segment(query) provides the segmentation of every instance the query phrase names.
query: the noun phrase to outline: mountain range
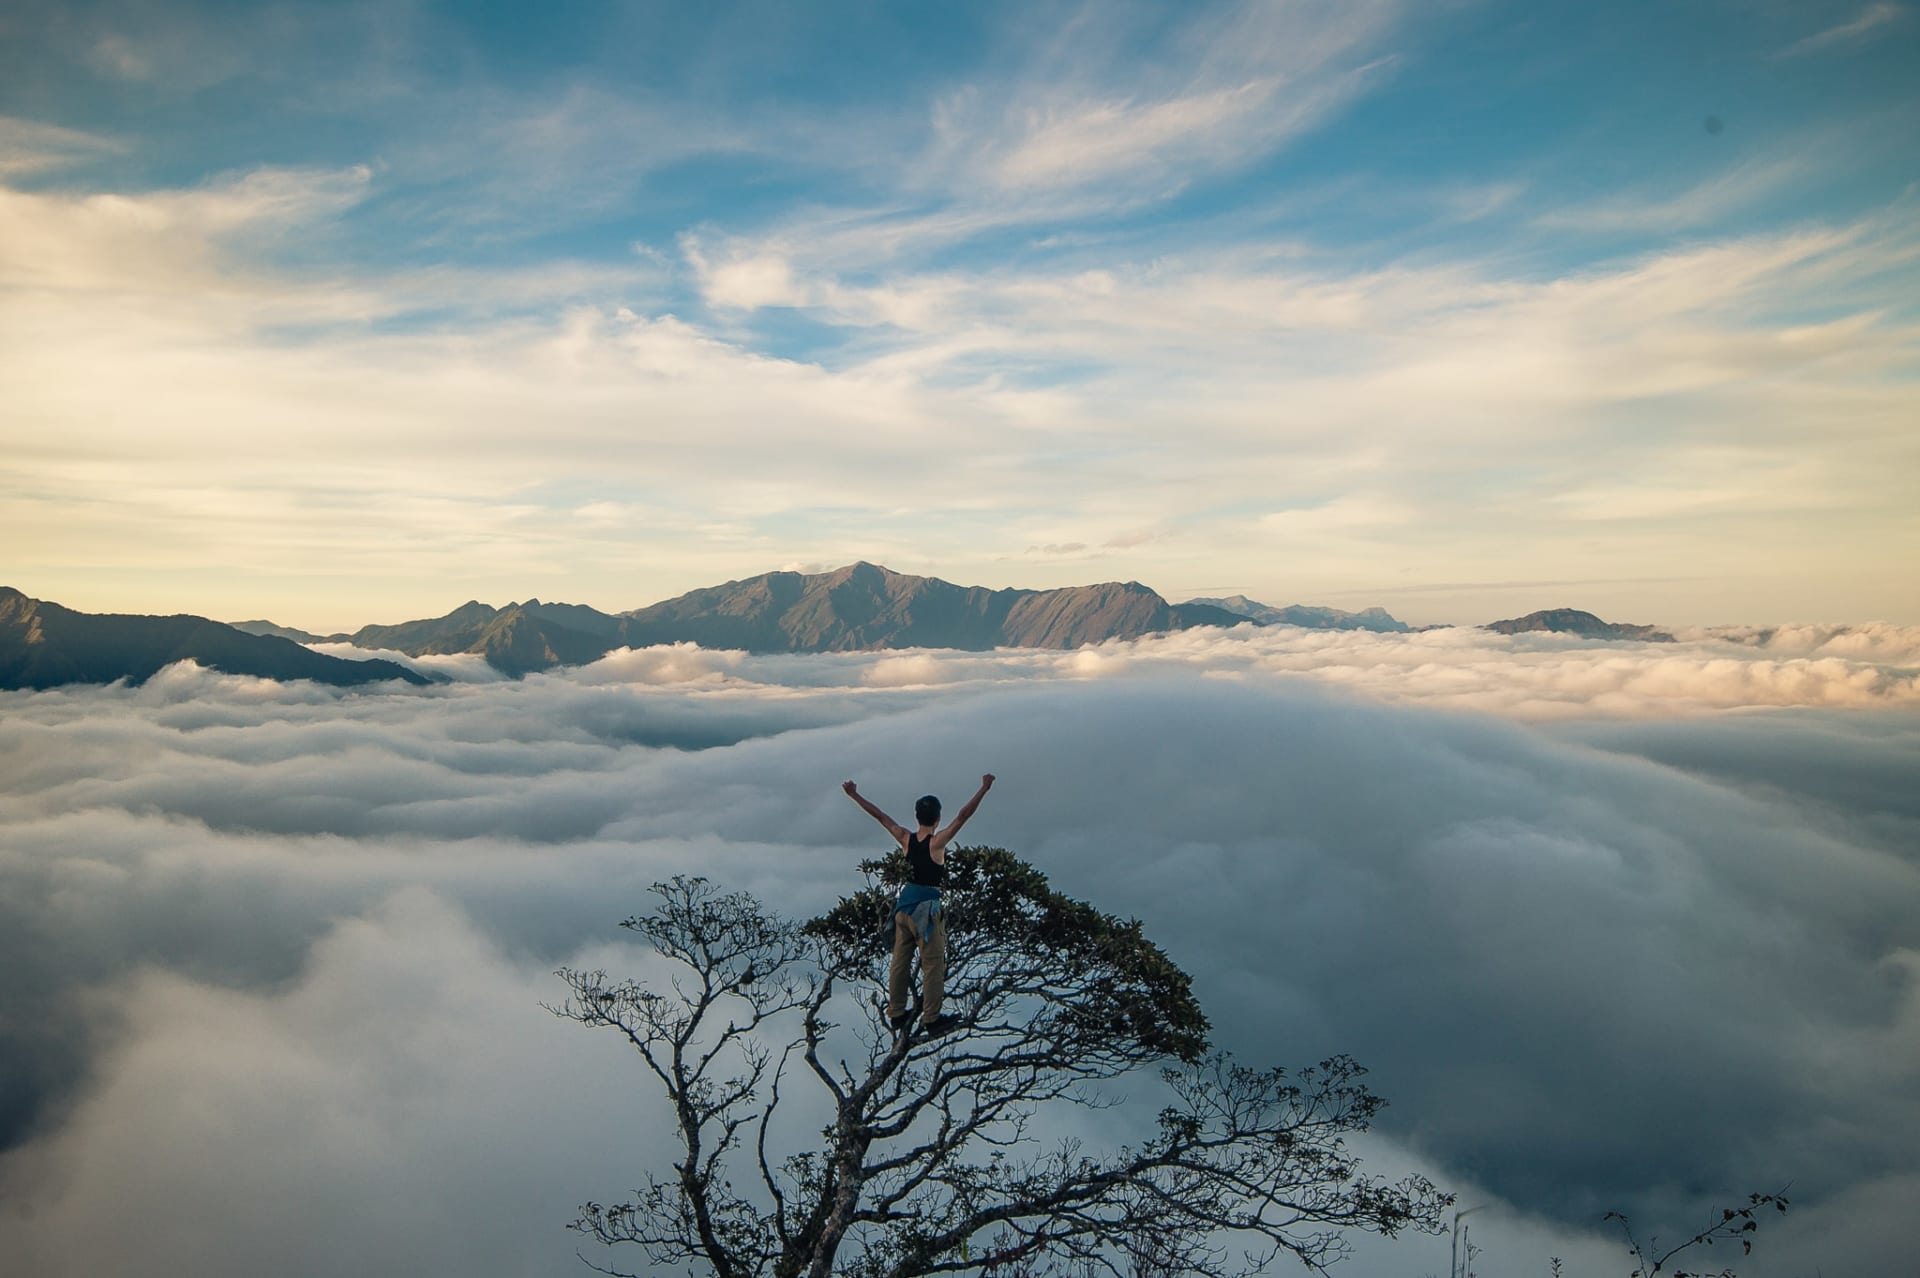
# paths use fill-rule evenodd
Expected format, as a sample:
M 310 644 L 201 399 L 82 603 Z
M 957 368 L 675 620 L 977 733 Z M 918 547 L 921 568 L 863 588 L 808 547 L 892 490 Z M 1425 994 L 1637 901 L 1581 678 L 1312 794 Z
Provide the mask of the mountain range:
M 1376 606 L 1357 612 L 1351 612 L 1329 607 L 1294 604 L 1283 607 L 1275 607 L 1252 600 L 1242 594 L 1221 598 L 1197 598 L 1188 604 L 1213 606 L 1266 625 L 1280 624 L 1313 629 L 1357 629 L 1388 633 L 1407 633 L 1413 628 Z
M 919 647 L 989 650 L 998 647 L 1072 648 L 1116 638 L 1127 639 L 1199 625 L 1233 626 L 1249 619 L 1207 604 L 1173 605 L 1140 582 L 1108 583 L 1048 590 L 993 589 L 961 586 L 861 562 L 826 573 L 775 572 L 695 590 L 670 600 L 614 615 L 581 605 L 528 601 L 498 608 L 473 600 L 443 616 L 389 625 L 368 625 L 350 633 L 317 636 L 262 621 L 239 623 L 241 629 L 308 642 L 338 642 L 417 655 L 473 652 L 509 675 L 588 662 L 616 648 L 682 642 L 761 653 L 812 653 Z
M 631 611 L 610 614 L 584 605 L 527 600 L 500 608 L 473 600 L 441 616 L 323 636 L 259 619 L 228 625 L 201 617 L 86 614 L 0 587 L 0 688 L 39 688 L 74 682 L 142 681 L 170 662 L 188 658 L 225 672 L 353 685 L 396 679 L 418 684 L 429 680 L 393 661 L 335 658 L 302 645 L 330 642 L 411 655 L 474 653 L 510 676 L 590 662 L 615 649 L 681 642 L 760 653 L 821 653 L 916 647 L 986 650 L 1001 647 L 1062 649 L 1201 626 L 1278 625 L 1400 633 L 1413 629 L 1377 607 L 1355 612 L 1301 605 L 1276 608 L 1239 595 L 1173 604 L 1139 582 L 1112 582 L 1047 590 L 972 588 L 862 562 L 824 573 L 773 572 L 702 589 Z M 1665 640 L 1673 638 L 1648 626 L 1613 625 L 1579 610 L 1554 609 L 1487 626 L 1502 633 L 1550 629 L 1588 637 Z
M 72 683 L 142 682 L 170 663 L 189 658 L 220 671 L 284 680 L 307 679 L 334 685 L 358 685 L 394 679 L 423 685 L 428 679 L 394 662 L 382 660 L 354 661 L 323 655 L 285 637 L 253 634 L 203 617 L 187 615 L 159 616 L 84 613 L 30 597 L 15 589 L 0 586 L 0 688 L 44 688 Z

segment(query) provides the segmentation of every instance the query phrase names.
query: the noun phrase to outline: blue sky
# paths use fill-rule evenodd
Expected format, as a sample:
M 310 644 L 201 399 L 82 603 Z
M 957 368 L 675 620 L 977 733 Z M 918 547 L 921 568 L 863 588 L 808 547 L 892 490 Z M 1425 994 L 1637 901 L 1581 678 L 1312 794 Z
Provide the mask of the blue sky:
M 765 569 L 871 559 L 972 584 L 1042 586 L 1133 577 L 1176 597 L 1230 592 L 1471 622 L 1562 603 L 1653 622 L 1919 619 L 1915 372 L 1920 369 L 1920 10 L 1905 4 L 1688 0 L 1664 4 L 888 5 L 14 4 L 0 20 L 1 535 L 9 584 L 83 608 L 263 616 L 324 629 L 536 594 L 620 609 Z

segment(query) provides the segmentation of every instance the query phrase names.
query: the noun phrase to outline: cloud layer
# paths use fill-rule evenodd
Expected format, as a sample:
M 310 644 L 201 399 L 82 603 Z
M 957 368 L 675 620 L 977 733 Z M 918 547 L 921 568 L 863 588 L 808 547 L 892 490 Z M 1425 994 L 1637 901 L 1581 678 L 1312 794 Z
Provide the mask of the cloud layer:
M 810 697 L 825 713 L 850 714 L 848 698 L 886 692 L 921 698 L 1039 679 L 1116 680 L 1183 672 L 1239 681 L 1298 674 L 1385 699 L 1491 712 L 1522 719 L 1664 716 L 1753 707 L 1901 708 L 1920 701 L 1920 627 L 1866 626 L 1727 627 L 1682 631 L 1681 643 L 1612 645 L 1542 631 L 1506 636 L 1475 628 L 1447 628 L 1404 634 L 1275 627 L 1202 628 L 1063 651 L 1005 649 L 978 653 L 919 649 L 803 657 L 709 650 L 686 644 L 617 651 L 595 663 L 553 676 L 570 685 L 710 686 L 741 699 L 756 690 L 778 689 L 784 702 Z M 333 655 L 377 656 L 464 681 L 501 679 L 475 657 L 415 657 L 389 650 L 369 652 L 342 645 L 321 646 Z
M 1483 1222 L 1489 1275 L 1539 1273 L 1546 1253 L 1603 1259 L 1595 1218 L 1615 1206 L 1670 1225 L 1710 1202 L 1793 1180 L 1799 1208 L 1762 1241 L 1763 1274 L 1884 1267 L 1909 1240 L 1881 1209 L 1920 1176 L 1920 878 L 1910 786 L 1920 755 L 1911 677 L 1798 679 L 1799 708 L 1706 713 L 1752 682 L 1715 664 L 1850 663 L 1830 650 L 1850 636 L 1806 631 L 1797 656 L 1727 641 L 1616 648 L 1459 632 L 1402 637 L 1295 635 L 1293 648 L 1241 631 L 1183 653 L 1164 642 L 1062 654 L 888 654 L 796 659 L 671 649 L 629 653 L 566 675 L 365 695 L 174 668 L 145 687 L 8 694 L 0 721 L 0 894 L 8 983 L 0 1246 L 46 1275 L 412 1267 L 502 1275 L 571 1265 L 562 1225 L 577 1201 L 618 1192 L 654 1161 L 660 1108 L 621 1053 L 539 1012 L 560 961 L 645 970 L 612 927 L 665 874 L 697 870 L 805 914 L 847 889 L 878 834 L 836 790 L 848 775 L 888 806 L 995 771 L 1003 779 L 969 833 L 1027 855 L 1064 890 L 1140 918 L 1196 978 L 1222 1044 L 1253 1060 L 1295 1064 L 1351 1050 L 1392 1102 L 1375 1155 L 1384 1167 L 1417 1165 L 1502 1206 Z M 1439 1268 L 1413 1243 L 1362 1254 L 1356 1274 Z M 1883 655 L 1913 639 L 1878 633 Z

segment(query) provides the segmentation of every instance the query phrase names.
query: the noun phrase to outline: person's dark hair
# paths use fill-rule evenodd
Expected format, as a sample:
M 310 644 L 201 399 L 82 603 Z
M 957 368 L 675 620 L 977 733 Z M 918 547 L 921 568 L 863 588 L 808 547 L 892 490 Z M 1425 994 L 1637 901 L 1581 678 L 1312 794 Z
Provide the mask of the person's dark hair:
M 914 810 L 917 821 L 922 825 L 931 825 L 937 822 L 941 814 L 941 802 L 936 796 L 926 795 L 916 801 Z

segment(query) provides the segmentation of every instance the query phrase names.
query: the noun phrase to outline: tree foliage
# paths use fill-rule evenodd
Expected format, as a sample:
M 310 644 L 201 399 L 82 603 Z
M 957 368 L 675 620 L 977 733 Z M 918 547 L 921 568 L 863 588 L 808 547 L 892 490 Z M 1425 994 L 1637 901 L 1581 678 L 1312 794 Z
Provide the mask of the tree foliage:
M 1034 1273 L 1041 1264 L 1125 1272 L 1129 1259 L 1150 1253 L 1158 1270 L 1217 1278 L 1258 1269 L 1285 1253 L 1319 1269 L 1344 1253 L 1344 1230 L 1435 1229 L 1448 1198 L 1419 1176 L 1390 1183 L 1361 1173 L 1344 1139 L 1365 1129 L 1381 1106 L 1355 1061 L 1339 1056 L 1297 1072 L 1245 1068 L 1207 1049 L 1207 1023 L 1184 972 L 1130 922 L 1053 892 L 1040 872 L 999 848 L 962 848 L 949 852 L 947 992 L 964 1025 L 943 1038 L 888 1029 L 880 992 L 891 941 L 891 885 L 905 874 L 900 855 L 865 865 L 871 885 L 803 926 L 776 916 L 751 897 L 684 876 L 655 886 L 660 907 L 626 922 L 674 966 L 664 989 L 563 969 L 571 993 L 559 1015 L 624 1034 L 672 1104 L 677 1143 L 670 1176 L 651 1175 L 630 1202 L 586 1205 L 574 1228 L 619 1252 L 636 1250 L 654 1267 L 734 1278 L 897 1278 L 968 1270 Z M 1102 1084 L 1158 1066 L 1168 1099 L 1152 1131 L 1135 1144 L 1097 1153 L 1072 1140 L 1043 1144 L 1033 1121 L 1045 1106 L 1109 1107 L 1119 1098 Z

